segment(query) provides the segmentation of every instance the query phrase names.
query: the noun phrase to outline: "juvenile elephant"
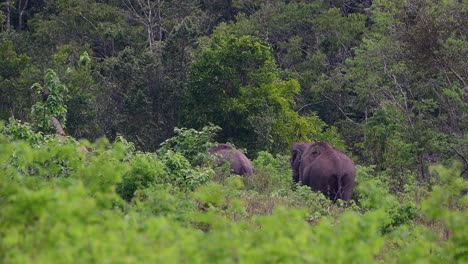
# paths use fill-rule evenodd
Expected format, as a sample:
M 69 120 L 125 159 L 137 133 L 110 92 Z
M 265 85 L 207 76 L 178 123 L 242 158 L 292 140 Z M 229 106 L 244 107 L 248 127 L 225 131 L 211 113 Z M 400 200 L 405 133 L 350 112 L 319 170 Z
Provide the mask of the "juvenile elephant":
M 245 175 L 249 176 L 253 175 L 253 171 L 252 167 L 251 162 L 242 152 L 229 145 L 225 144 L 221 144 L 209 150 L 210 155 L 219 155 L 220 157 L 218 165 L 225 164 L 226 160 L 230 162 L 230 169 L 231 173 L 239 175 Z
M 318 142 L 313 144 L 305 143 L 295 143 L 293 147 L 291 159 L 291 164 L 293 172 L 293 179 L 296 183 L 300 181 L 305 185 L 309 186 L 314 191 L 319 191 L 334 201 L 341 199 L 348 202 L 352 194 L 356 171 L 354 163 L 347 155 L 325 142 Z

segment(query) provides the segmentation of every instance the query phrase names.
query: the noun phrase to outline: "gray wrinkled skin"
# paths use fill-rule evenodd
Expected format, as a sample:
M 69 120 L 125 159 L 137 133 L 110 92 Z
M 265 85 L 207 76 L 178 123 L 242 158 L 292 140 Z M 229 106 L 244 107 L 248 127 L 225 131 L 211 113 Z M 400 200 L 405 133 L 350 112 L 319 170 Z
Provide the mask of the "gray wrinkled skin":
M 219 161 L 218 165 L 223 165 L 226 161 L 230 162 L 230 170 L 232 174 L 243 175 L 249 176 L 253 175 L 253 170 L 251 162 L 242 152 L 229 145 L 225 144 L 219 144 L 218 146 L 209 150 L 210 155 L 219 155 Z
M 307 143 L 295 143 L 293 147 L 291 158 L 291 165 L 293 172 L 293 180 L 308 186 L 314 191 L 319 191 L 335 202 L 338 198 L 348 202 L 351 197 L 356 173 L 354 162 L 344 153 L 335 148 L 329 144 L 324 142 L 318 142 L 313 144 Z

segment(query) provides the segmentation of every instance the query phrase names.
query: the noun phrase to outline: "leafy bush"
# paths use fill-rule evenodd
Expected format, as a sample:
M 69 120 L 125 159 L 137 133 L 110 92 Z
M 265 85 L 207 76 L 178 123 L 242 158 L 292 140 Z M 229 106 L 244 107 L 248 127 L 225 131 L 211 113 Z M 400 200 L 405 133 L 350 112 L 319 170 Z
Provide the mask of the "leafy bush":
M 68 90 L 66 86 L 61 82 L 58 76 L 54 71 L 49 69 L 46 74 L 44 80 L 44 86 L 36 82 L 33 86 L 37 93 L 42 95 L 43 100 L 37 102 L 32 106 L 31 111 L 32 116 L 35 122 L 34 123 L 40 131 L 49 132 L 54 132 L 56 131 L 51 119 L 53 117 L 58 120 L 63 128 L 65 129 L 67 108 L 64 103 L 65 95 Z
M 366 167 L 357 165 L 357 172 L 355 194 L 358 198 L 358 203 L 363 210 L 370 211 L 380 209 L 384 210 L 387 214 L 387 218 L 383 227 L 383 232 L 388 232 L 400 225 L 407 224 L 417 218 L 418 214 L 416 206 L 413 200 L 409 199 L 403 199 L 403 197 L 397 197 L 391 194 L 387 185 L 382 182 L 379 177 L 371 176 L 375 167 Z
M 131 145 L 118 142 L 111 144 L 105 139 L 90 145 L 94 152 L 82 153 L 74 142 L 62 142 L 52 139 L 34 147 L 20 140 L 14 141 L 0 134 L 0 263 L 75 263 L 83 260 L 89 262 L 219 262 L 265 262 L 372 263 L 376 261 L 446 263 L 466 261 L 466 227 L 467 198 L 463 193 L 468 186 L 459 175 L 459 170 L 437 167 L 434 172 L 440 175 L 440 182 L 427 197 L 422 197 L 422 211 L 414 200 L 414 187 L 399 196 L 392 194 L 373 167 L 358 166 L 356 205 L 342 206 L 338 203 L 334 204 L 320 193 L 312 192 L 308 186 L 296 186 L 293 190 L 286 178 L 290 176 L 287 159 L 280 156 L 274 157 L 267 153 L 261 153 L 254 163 L 265 172 L 261 177 L 272 177 L 271 182 L 264 179 L 253 184 L 240 176 L 227 177 L 223 182 L 209 181 L 214 173 L 210 168 L 193 167 L 184 156 L 169 150 L 160 155 L 132 151 Z M 268 182 L 268 188 L 263 188 L 256 183 Z M 132 201 L 125 204 L 120 196 Z
M 129 162 L 131 169 L 123 178 L 117 189 L 119 193 L 125 200 L 129 201 L 133 198 L 135 191 L 142 190 L 151 186 L 162 184 L 169 184 L 182 190 L 194 190 L 199 186 L 208 182 L 214 176 L 214 171 L 207 168 L 194 167 L 197 165 L 202 165 L 208 163 L 209 157 L 208 149 L 214 145 L 213 140 L 216 132 L 220 129 L 214 125 L 209 127 L 204 127 L 201 132 L 193 129 L 175 129 L 176 135 L 163 143 L 158 155 L 154 154 L 136 153 L 130 156 Z M 126 141 L 123 137 L 119 137 L 117 141 L 123 143 L 131 153 L 135 150 L 134 145 Z
M 444 227 L 444 232 L 448 242 L 443 252 L 443 257 L 453 262 L 457 262 L 462 263 L 468 261 L 468 233 L 465 231 L 468 230 L 468 204 L 468 197 L 466 193 L 468 189 L 468 182 L 459 176 L 460 172 L 456 165 L 451 168 L 446 168 L 439 165 L 432 167 L 433 172 L 440 175 L 441 185 L 435 186 L 429 198 L 422 203 L 422 212 L 431 220 L 440 221 Z
M 278 155 L 275 157 L 271 154 L 265 151 L 262 151 L 258 153 L 257 159 L 253 160 L 252 164 L 255 169 L 255 172 L 253 176 L 245 178 L 246 187 L 257 191 L 261 193 L 270 192 L 274 190 L 285 189 L 290 189 L 292 185 L 292 173 L 289 162 L 289 157 L 285 156 Z
M 205 163 L 209 160 L 209 155 L 208 150 L 215 145 L 214 139 L 217 133 L 222 129 L 217 126 L 212 125 L 203 127 L 201 131 L 193 129 L 179 128 L 174 129 L 175 136 L 164 141 L 161 145 L 160 153 L 164 153 L 170 150 L 183 156 L 189 161 L 192 165 L 197 166 L 201 165 Z
M 154 184 L 147 188 L 138 190 L 137 190 L 131 204 L 129 211 L 134 212 L 142 216 L 148 217 L 157 216 L 163 216 L 182 222 L 186 222 L 190 220 L 189 214 L 196 210 L 192 195 L 189 193 L 177 191 L 177 189 L 167 184 Z
M 213 177 L 214 173 L 212 169 L 208 168 L 192 167 L 190 163 L 183 155 L 169 151 L 162 156 L 162 161 L 166 167 L 167 181 L 180 188 L 186 190 L 193 190 L 197 188 L 197 187 L 206 183 Z
M 206 168 L 192 167 L 186 158 L 180 154 L 168 150 L 161 158 L 154 154 L 137 153 L 131 157 L 129 163 L 130 169 L 123 177 L 122 182 L 117 186 L 117 191 L 125 200 L 129 201 L 133 198 L 135 191 L 144 189 L 154 185 L 165 184 L 171 185 L 182 190 L 193 190 L 206 183 L 213 177 L 214 173 L 212 169 Z
M 167 176 L 167 168 L 163 162 L 154 154 L 148 154 L 138 153 L 133 155 L 129 163 L 131 169 L 123 176 L 122 181 L 117 187 L 117 191 L 125 200 L 130 201 L 133 197 L 136 190 L 143 189 L 149 187 L 153 184 L 164 183 Z
M 22 122 L 16 119 L 10 118 L 7 124 L 5 125 L 0 121 L 0 133 L 6 136 L 12 140 L 22 140 L 27 142 L 33 145 L 37 145 L 45 141 L 48 138 L 42 133 L 34 133 L 33 129 L 29 123 Z

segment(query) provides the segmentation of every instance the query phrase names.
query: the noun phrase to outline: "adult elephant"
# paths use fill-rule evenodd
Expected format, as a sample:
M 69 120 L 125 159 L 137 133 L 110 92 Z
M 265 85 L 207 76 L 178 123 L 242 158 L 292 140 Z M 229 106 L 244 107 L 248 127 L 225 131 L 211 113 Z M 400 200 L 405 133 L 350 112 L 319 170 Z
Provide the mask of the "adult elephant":
M 319 191 L 334 201 L 341 199 L 348 202 L 352 194 L 356 171 L 354 162 L 344 153 L 335 148 L 329 144 L 324 142 L 318 142 L 313 144 L 307 143 L 295 143 L 293 147 L 291 159 L 291 164 L 293 172 L 293 180 L 308 186 L 314 191 Z
M 220 157 L 217 165 L 223 165 L 226 161 L 230 162 L 230 169 L 231 173 L 239 175 L 245 175 L 249 176 L 253 175 L 253 170 L 251 162 L 242 152 L 229 145 L 225 144 L 219 144 L 219 145 L 209 150 L 210 155 L 216 155 Z

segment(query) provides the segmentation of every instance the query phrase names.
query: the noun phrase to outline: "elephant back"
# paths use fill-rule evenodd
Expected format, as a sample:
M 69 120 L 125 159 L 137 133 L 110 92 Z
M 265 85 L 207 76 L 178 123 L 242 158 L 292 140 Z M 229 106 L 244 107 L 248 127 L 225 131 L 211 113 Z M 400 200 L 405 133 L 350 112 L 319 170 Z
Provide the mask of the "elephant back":
M 223 165 L 226 161 L 230 162 L 230 168 L 232 173 L 240 175 L 249 175 L 247 176 L 253 175 L 253 168 L 250 160 L 239 150 L 229 145 L 225 144 L 219 144 L 219 145 L 209 150 L 209 153 L 213 155 L 219 155 L 220 157 L 219 162 L 218 160 L 218 165 Z
M 306 143 L 298 143 L 294 144 L 291 159 L 291 164 L 293 171 L 293 179 L 296 183 L 299 181 L 308 186 L 315 191 L 320 191 L 335 201 L 337 199 L 349 200 L 352 190 L 356 173 L 354 162 L 344 153 L 325 142 L 317 142 L 312 144 Z

